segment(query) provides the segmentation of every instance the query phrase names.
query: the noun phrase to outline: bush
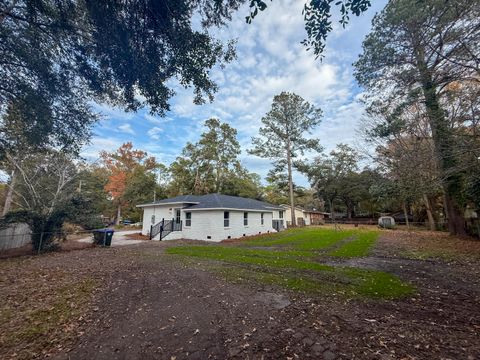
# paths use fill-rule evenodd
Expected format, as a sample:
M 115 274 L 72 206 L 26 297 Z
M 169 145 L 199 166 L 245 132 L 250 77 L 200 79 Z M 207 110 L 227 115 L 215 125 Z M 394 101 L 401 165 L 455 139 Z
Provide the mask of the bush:
M 104 226 L 99 216 L 96 212 L 91 200 L 85 197 L 81 194 L 76 194 L 65 207 L 66 212 L 68 221 L 74 224 L 79 225 L 83 228 L 87 230 L 103 228 Z
M 9 212 L 1 221 L 1 224 L 8 224 L 22 222 L 27 223 L 30 227 L 32 231 L 31 239 L 34 250 L 40 252 L 53 251 L 58 249 L 58 244 L 54 243 L 55 238 L 63 234 L 62 227 L 66 215 L 64 211 L 55 211 L 49 217 L 32 211 L 22 210 Z
M 87 230 L 100 229 L 105 227 L 103 223 L 100 218 L 95 216 L 96 217 L 90 217 L 84 220 L 80 225 L 84 226 L 82 227 Z

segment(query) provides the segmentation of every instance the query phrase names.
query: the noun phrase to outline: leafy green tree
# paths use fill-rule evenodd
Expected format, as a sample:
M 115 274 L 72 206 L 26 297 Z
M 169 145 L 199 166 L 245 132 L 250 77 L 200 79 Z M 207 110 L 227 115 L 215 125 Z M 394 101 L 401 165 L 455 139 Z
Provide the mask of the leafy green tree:
M 7 154 L 8 159 L 18 173 L 17 182 L 13 192 L 13 201 L 18 212 L 6 213 L 5 222 L 18 221 L 25 221 L 32 227 L 32 239 L 35 250 L 47 250 L 54 249 L 53 241 L 60 231 L 64 221 L 68 216 L 67 209 L 76 193 L 74 182 L 78 174 L 77 168 L 71 156 L 65 154 L 56 150 L 44 150 L 43 152 L 25 153 L 23 158 L 12 158 Z
M 13 100 L 24 97 L 26 93 L 36 93 L 40 101 L 46 102 L 51 110 L 56 107 L 52 100 L 58 104 L 59 108 L 72 109 L 70 105 L 81 104 L 83 98 L 92 98 L 102 101 L 109 101 L 133 111 L 144 105 L 149 105 L 152 111 L 161 114 L 169 108 L 168 99 L 175 93 L 167 82 L 175 77 L 183 86 L 194 86 L 196 103 L 202 102 L 205 96 L 211 98 L 217 87 L 209 77 L 209 71 L 215 64 L 232 59 L 233 54 L 231 45 L 224 46 L 206 32 L 209 26 L 222 24 L 238 6 L 238 1 L 209 3 L 204 1 L 176 0 L 154 1 L 145 0 L 131 1 L 100 1 L 42 0 L 38 1 L 15 1 L 3 2 L 0 8 L 0 76 L 2 83 L 0 90 L 0 103 L 5 104 Z M 195 14 L 200 14 L 202 30 L 193 30 L 191 17 Z
M 324 211 L 324 201 L 318 197 L 316 192 L 312 189 L 308 189 L 301 187 L 297 187 L 295 190 L 295 194 L 296 204 L 305 209 L 309 210 Z
M 462 183 L 464 183 L 464 173 L 459 170 L 459 160 L 455 150 L 455 138 L 446 115 L 444 101 L 444 90 L 456 82 L 470 81 L 478 76 L 479 71 L 480 5 L 476 0 L 447 1 L 443 0 L 429 0 L 421 2 L 414 0 L 398 0 L 389 2 L 387 6 L 373 21 L 373 31 L 367 37 L 363 44 L 363 53 L 355 64 L 357 81 L 364 86 L 370 96 L 367 100 L 370 114 L 381 114 L 387 118 L 386 130 L 401 124 L 401 114 L 413 104 L 421 103 L 429 123 L 435 150 L 435 154 L 443 183 L 447 208 L 449 229 L 451 234 L 465 234 L 465 225 L 463 215 Z
M 0 129 L 0 169 L 9 174 L 8 189 L 5 199 L 2 215 L 6 214 L 10 210 L 18 174 L 15 164 L 27 155 L 42 154 L 49 149 L 55 148 L 65 153 L 77 154 L 80 148 L 88 139 L 90 135 L 89 127 L 96 118 L 89 115 L 87 108 L 79 109 L 70 108 L 52 109 L 50 104 L 37 104 L 37 94 L 32 93 L 23 99 L 17 99 L 6 106 L 5 112 L 1 114 Z
M 141 221 L 142 213 L 141 209 L 137 208 L 136 205 L 151 202 L 154 200 L 154 196 L 158 200 L 166 197 L 165 189 L 157 182 L 157 174 L 152 171 L 145 171 L 145 168 L 141 167 L 136 167 L 127 182 L 124 194 L 124 198 L 127 203 L 123 209 L 123 217 L 135 222 Z
M 222 190 L 222 194 L 236 196 L 262 200 L 262 192 L 261 179 L 259 175 L 255 173 L 249 173 L 246 169 L 242 168 L 236 172 L 231 174 L 226 181 Z
M 346 144 L 339 144 L 336 149 L 331 151 L 329 156 L 323 154 L 315 158 L 313 162 L 309 164 L 300 164 L 299 169 L 306 174 L 312 186 L 317 192 L 319 197 L 327 202 L 333 219 L 335 215 L 335 200 L 342 198 L 346 204 L 348 213 L 351 218 L 353 211 L 353 206 L 356 200 L 353 196 L 353 190 L 346 188 L 348 186 L 352 186 L 355 181 L 355 174 L 358 170 L 357 164 L 359 157 L 358 153 Z M 355 183 L 354 188 L 358 187 Z
M 218 119 L 212 118 L 205 122 L 206 131 L 202 133 L 198 142 L 194 144 L 188 142 L 182 152 L 182 156 L 179 157 L 171 164 L 170 169 L 172 184 L 178 194 L 184 193 L 205 194 L 214 192 L 225 193 L 228 187 L 232 188 L 232 183 L 228 184 L 232 178 L 245 178 L 245 171 L 241 166 L 238 157 L 241 152 L 239 143 L 237 139 L 237 131 L 226 123 L 221 123 Z
M 103 167 L 97 164 L 80 164 L 78 177 L 75 181 L 76 190 L 89 204 L 93 213 L 99 216 L 102 214 L 106 215 L 108 214 L 113 217 L 114 214 L 113 203 L 104 189 L 108 182 L 108 174 Z
M 322 111 L 309 103 L 299 96 L 293 93 L 283 92 L 274 97 L 271 110 L 262 118 L 262 122 L 263 126 L 259 129 L 259 137 L 252 138 L 253 148 L 248 152 L 254 155 L 274 160 L 276 169 L 286 171 L 289 190 L 289 194 L 292 217 L 291 222 L 295 227 L 294 196 L 294 187 L 292 173 L 295 159 L 309 150 L 320 150 L 319 140 L 315 139 L 309 139 L 305 137 L 306 133 L 310 134 L 315 127 L 319 124 L 322 116 Z
M 268 185 L 264 188 L 265 195 L 268 199 L 268 201 L 274 204 L 289 204 L 289 190 L 288 177 L 284 170 L 283 166 L 274 166 L 274 168 L 269 171 L 266 178 Z M 311 193 L 303 187 L 298 186 L 294 181 L 293 188 L 295 204 L 304 207 L 318 209 L 324 207 L 315 199 L 314 199 Z
M 202 102 L 204 95 L 210 98 L 217 88 L 209 77 L 209 71 L 216 63 L 231 60 L 233 56 L 231 44 L 225 47 L 207 33 L 208 27 L 223 25 L 245 0 L 214 1 L 190 0 L 83 1 L 64 0 L 18 1 L 13 0 L 0 3 L 0 49 L 2 56 L 0 63 L 0 78 L 4 80 L 0 89 L 0 103 L 4 104 L 29 92 L 37 93 L 40 99 L 47 100 L 64 101 L 66 97 L 77 103 L 87 94 L 101 100 L 110 100 L 134 110 L 147 103 L 154 112 L 162 113 L 168 109 L 168 100 L 174 93 L 167 81 L 176 77 L 182 85 L 195 87 L 195 102 Z M 312 1 L 305 3 L 304 14 L 308 38 L 304 44 L 313 48 L 317 55 L 323 51 L 326 36 L 332 29 L 331 14 L 332 0 Z M 359 15 L 370 7 L 370 0 L 336 1 L 342 15 L 340 22 L 345 26 L 350 14 Z M 256 0 L 250 2 L 251 13 L 247 22 L 268 6 L 264 1 Z M 194 14 L 200 17 L 202 30 L 195 30 L 192 25 Z

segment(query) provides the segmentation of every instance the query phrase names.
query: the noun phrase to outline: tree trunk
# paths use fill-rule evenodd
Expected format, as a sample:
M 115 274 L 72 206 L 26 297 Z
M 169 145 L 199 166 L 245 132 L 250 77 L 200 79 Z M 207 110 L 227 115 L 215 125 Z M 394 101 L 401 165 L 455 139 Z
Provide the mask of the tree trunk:
M 353 218 L 354 207 L 348 200 L 345 204 L 347 209 L 347 219 L 350 220 Z
M 117 214 L 115 222 L 116 225 L 119 225 L 120 224 L 121 214 L 121 204 L 119 203 L 117 207 Z
M 13 193 L 16 180 L 16 174 L 15 169 L 13 169 L 10 175 L 10 183 L 8 186 L 8 188 L 5 200 L 4 206 L 2 212 L 2 216 L 4 216 L 10 211 L 13 198 Z
M 332 222 L 336 223 L 335 222 L 335 216 L 333 206 L 333 200 L 329 199 L 329 204 L 331 216 Z
M 291 215 L 291 226 L 294 227 L 296 226 L 295 209 L 294 198 L 293 185 L 292 174 L 292 170 L 290 142 L 288 142 L 287 149 L 287 169 L 288 173 L 289 193 L 290 197 Z
M 403 209 L 406 223 L 407 229 L 410 229 L 408 215 L 406 204 L 406 202 L 403 202 Z
M 461 195 L 462 174 L 458 171 L 457 162 L 454 149 L 455 145 L 455 140 L 449 128 L 449 124 L 439 103 L 436 86 L 433 81 L 431 72 L 424 60 L 424 50 L 421 45 L 418 45 L 416 50 L 417 60 L 417 66 L 420 74 L 426 109 L 427 114 L 432 133 L 432 138 L 434 143 L 437 162 L 443 179 L 442 183 L 446 198 L 448 225 L 450 234 L 455 235 L 466 235 L 466 230 L 462 208 L 457 199 L 461 199 Z
M 423 196 L 423 197 L 426 207 L 427 215 L 429 223 L 429 226 L 431 231 L 435 231 L 436 230 L 435 221 L 433 215 L 432 209 L 429 198 L 428 197 L 425 193 Z
M 447 221 L 450 234 L 455 235 L 465 236 L 467 234 L 463 211 L 456 200 L 451 196 L 449 194 L 445 194 L 445 199 L 447 214 Z

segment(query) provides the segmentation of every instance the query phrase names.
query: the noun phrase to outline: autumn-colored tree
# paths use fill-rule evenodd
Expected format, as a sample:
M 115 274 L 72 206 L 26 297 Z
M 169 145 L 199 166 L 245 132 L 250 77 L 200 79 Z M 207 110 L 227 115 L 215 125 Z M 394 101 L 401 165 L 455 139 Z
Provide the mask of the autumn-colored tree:
M 104 189 L 109 195 L 116 206 L 117 212 L 115 223 L 118 225 L 121 219 L 122 209 L 129 203 L 129 199 L 125 196 L 128 184 L 136 172 L 140 171 L 147 172 L 151 172 L 156 169 L 158 165 L 154 157 L 149 157 L 147 153 L 141 150 L 134 149 L 131 142 L 125 143 L 113 153 L 109 153 L 104 151 L 100 153 L 102 159 L 106 168 L 108 169 L 109 173 L 108 181 Z

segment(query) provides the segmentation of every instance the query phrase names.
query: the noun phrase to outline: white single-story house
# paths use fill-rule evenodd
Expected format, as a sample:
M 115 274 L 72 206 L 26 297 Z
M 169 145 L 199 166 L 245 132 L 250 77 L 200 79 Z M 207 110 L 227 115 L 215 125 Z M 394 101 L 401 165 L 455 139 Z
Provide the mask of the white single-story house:
M 324 223 L 324 220 L 327 213 L 314 210 L 306 210 L 300 207 L 295 207 L 295 212 L 296 224 L 297 226 L 312 225 L 318 225 Z M 285 210 L 286 227 L 290 226 L 291 220 L 291 206 L 286 204 L 279 205 Z
M 284 230 L 284 208 L 253 199 L 217 194 L 208 194 L 206 195 L 184 195 L 136 206 L 143 209 L 143 222 L 142 235 L 149 235 L 151 239 L 159 240 L 184 239 L 218 241 Z

